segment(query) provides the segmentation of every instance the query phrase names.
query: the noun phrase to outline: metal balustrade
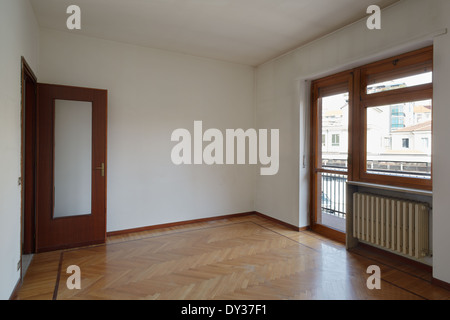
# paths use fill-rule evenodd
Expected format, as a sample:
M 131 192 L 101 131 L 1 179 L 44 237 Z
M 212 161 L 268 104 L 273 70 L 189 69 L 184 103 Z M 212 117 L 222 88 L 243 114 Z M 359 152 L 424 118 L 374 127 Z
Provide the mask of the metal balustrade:
M 322 189 L 321 202 L 322 212 L 328 214 L 336 216 L 341 218 L 345 218 L 346 212 L 346 184 L 348 179 L 346 175 L 339 174 L 321 173 L 321 183 Z

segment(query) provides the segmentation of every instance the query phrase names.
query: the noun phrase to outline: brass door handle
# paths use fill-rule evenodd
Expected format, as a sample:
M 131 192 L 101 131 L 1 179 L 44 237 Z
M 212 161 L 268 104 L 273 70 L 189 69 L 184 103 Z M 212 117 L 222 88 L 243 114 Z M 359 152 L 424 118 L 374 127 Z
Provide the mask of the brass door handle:
M 100 167 L 95 168 L 95 170 L 101 170 L 101 176 L 104 177 L 105 175 L 105 165 L 103 162 Z

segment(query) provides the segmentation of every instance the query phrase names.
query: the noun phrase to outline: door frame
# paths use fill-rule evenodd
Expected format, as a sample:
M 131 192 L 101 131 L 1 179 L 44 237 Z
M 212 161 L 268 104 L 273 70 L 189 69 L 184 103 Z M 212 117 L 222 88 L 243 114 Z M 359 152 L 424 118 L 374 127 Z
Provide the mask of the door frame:
M 20 240 L 20 279 L 23 279 L 23 273 L 22 256 L 24 253 L 24 248 L 30 254 L 35 253 L 36 248 L 35 237 L 36 233 L 35 226 L 35 202 L 36 191 L 35 187 L 36 167 L 36 149 L 37 145 L 36 141 L 37 111 L 37 77 L 23 56 L 21 58 L 21 114 L 20 118 L 21 124 L 21 176 L 19 179 L 19 183 L 21 187 L 21 217 L 20 221 L 21 225 Z M 26 99 L 27 91 L 27 81 L 31 83 L 34 88 L 34 115 L 32 120 L 34 128 L 34 135 L 35 139 L 32 143 L 33 155 L 34 163 L 32 171 L 34 176 L 32 185 L 28 185 L 29 183 L 26 172 L 26 159 L 29 155 L 26 151 L 27 144 L 26 137 L 30 128 L 27 128 L 26 121 L 28 114 L 26 113 L 28 100 Z M 27 186 L 31 188 L 32 192 L 31 199 L 33 199 L 32 203 L 30 203 L 30 194 L 27 198 Z M 25 209 L 30 205 L 34 208 L 32 212 Z
M 24 57 L 22 55 L 21 60 L 21 113 L 20 117 L 21 135 L 21 176 L 18 182 L 21 188 L 20 247 L 20 259 L 18 263 L 18 268 L 20 268 L 20 279 L 22 280 L 24 275 L 23 273 L 22 256 L 26 247 L 28 253 L 32 254 L 41 252 L 67 248 L 72 247 L 65 245 L 57 246 L 50 248 L 39 248 L 38 234 L 39 188 L 39 119 L 39 95 L 38 90 L 39 86 L 46 85 L 38 83 L 38 79 Z M 27 128 L 26 123 L 27 112 L 26 85 L 27 81 L 33 85 L 34 89 L 33 97 L 34 101 L 35 114 L 32 121 L 34 122 L 35 138 L 32 143 L 33 149 L 34 166 L 33 171 L 34 179 L 28 179 L 27 180 L 26 161 L 30 156 L 29 152 L 26 152 L 26 144 L 31 142 L 26 141 Z M 107 172 L 107 90 L 66 86 L 60 85 L 51 85 L 57 87 L 69 89 L 73 88 L 82 90 L 89 89 L 95 96 L 96 101 L 99 99 L 105 103 L 105 108 L 104 112 L 105 122 L 101 129 L 101 132 L 93 132 L 93 135 L 101 136 L 106 146 L 101 151 L 104 156 L 105 172 Z M 104 175 L 104 196 L 101 197 L 104 209 L 104 224 L 102 221 L 102 239 L 98 239 L 94 242 L 78 243 L 77 246 L 88 245 L 106 242 L 107 188 L 107 174 Z M 26 196 L 31 191 L 27 191 L 27 182 L 33 180 L 32 197 Z M 26 202 L 30 202 L 27 206 L 33 205 L 33 210 L 26 210 Z

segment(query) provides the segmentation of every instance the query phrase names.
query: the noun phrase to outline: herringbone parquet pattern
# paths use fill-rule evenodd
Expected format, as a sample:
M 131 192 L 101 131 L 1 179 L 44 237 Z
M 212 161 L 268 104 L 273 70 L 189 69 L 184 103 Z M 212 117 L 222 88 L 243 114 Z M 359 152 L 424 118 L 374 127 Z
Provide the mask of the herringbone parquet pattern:
M 178 300 L 245 299 L 260 300 L 302 299 L 449 299 L 450 292 L 430 284 L 429 275 L 418 270 L 410 270 L 408 266 L 392 265 L 378 257 L 368 255 L 362 252 L 347 252 L 343 246 L 320 237 L 310 232 L 295 232 L 256 216 L 245 217 L 137 234 L 124 237 L 111 238 L 106 245 L 83 248 L 36 256 L 25 279 L 24 284 L 18 295 L 18 299 L 121 299 Z M 380 265 L 382 272 L 382 289 L 370 291 L 367 287 L 367 267 L 374 264 Z M 65 284 L 69 275 L 66 271 L 69 265 L 78 265 L 81 270 L 81 290 L 69 290 Z

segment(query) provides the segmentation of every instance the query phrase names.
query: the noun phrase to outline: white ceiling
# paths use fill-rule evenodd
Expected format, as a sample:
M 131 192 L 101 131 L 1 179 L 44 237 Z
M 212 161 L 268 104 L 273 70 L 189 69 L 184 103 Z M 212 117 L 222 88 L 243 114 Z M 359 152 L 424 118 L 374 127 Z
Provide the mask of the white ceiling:
M 399 0 L 31 0 L 40 26 L 70 32 L 66 27 L 66 21 L 69 16 L 66 12 L 68 5 L 77 4 L 81 9 L 81 30 L 71 32 L 111 40 L 183 53 L 255 66 L 367 16 L 366 11 L 369 5 L 376 4 L 383 8 Z

